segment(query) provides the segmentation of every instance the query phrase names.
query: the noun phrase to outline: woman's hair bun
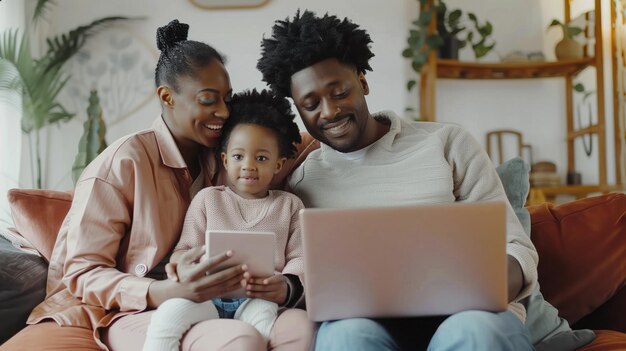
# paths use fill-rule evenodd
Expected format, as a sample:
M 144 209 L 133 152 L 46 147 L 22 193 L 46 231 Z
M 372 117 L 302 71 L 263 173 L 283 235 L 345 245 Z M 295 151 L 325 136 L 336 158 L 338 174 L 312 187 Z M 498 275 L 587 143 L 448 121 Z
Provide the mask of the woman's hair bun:
M 175 46 L 176 43 L 186 40 L 188 35 L 189 25 L 184 23 L 180 23 L 176 18 L 166 25 L 158 28 L 157 31 L 157 46 L 160 51 L 163 51 L 168 48 Z

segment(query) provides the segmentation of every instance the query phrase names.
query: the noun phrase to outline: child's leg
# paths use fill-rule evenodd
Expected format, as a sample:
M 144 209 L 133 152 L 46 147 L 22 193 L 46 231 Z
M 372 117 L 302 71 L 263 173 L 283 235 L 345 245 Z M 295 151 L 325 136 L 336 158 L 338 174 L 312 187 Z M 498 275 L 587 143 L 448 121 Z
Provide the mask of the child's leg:
M 249 323 L 259 331 L 266 341 L 269 340 L 271 330 L 277 317 L 278 305 L 275 303 L 260 299 L 247 299 L 237 310 L 235 314 L 234 319 L 240 320 Z
M 215 319 L 219 318 L 217 310 L 211 301 L 202 303 L 198 303 L 182 298 L 174 298 L 168 300 L 161 304 L 152 316 L 147 332 L 146 339 L 143 350 L 146 351 L 178 351 L 180 348 L 180 341 L 184 333 L 191 328 L 192 325 L 204 320 Z

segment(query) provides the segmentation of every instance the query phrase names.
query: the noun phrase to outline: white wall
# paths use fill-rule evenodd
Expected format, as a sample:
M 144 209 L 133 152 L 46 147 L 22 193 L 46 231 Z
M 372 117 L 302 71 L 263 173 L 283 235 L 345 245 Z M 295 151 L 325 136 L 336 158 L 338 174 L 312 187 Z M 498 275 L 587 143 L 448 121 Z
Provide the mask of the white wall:
M 294 14 L 297 8 L 308 8 L 319 13 L 329 12 L 346 15 L 369 30 L 374 42 L 373 49 L 376 54 L 371 63 L 375 71 L 367 75 L 372 83 L 369 103 L 371 110 L 390 109 L 401 110 L 405 103 L 403 91 L 405 76 L 402 69 L 404 62 L 400 54 L 404 41 L 404 7 L 402 2 L 398 2 L 399 6 L 389 6 L 389 2 L 369 1 L 365 7 L 362 0 L 336 1 L 273 0 L 260 9 L 208 11 L 194 7 L 189 1 L 149 0 L 114 0 L 110 1 L 78 0 L 62 0 L 50 15 L 53 32 L 65 31 L 99 17 L 121 14 L 128 16 L 147 16 L 145 20 L 131 26 L 131 30 L 149 46 L 153 53 L 152 70 L 156 62 L 156 45 L 154 41 L 156 28 L 175 18 L 190 24 L 190 38 L 207 42 L 225 54 L 233 88 L 237 91 L 253 87 L 262 88 L 266 86 L 261 80 L 261 74 L 255 69 L 260 50 L 259 45 L 264 33 L 269 33 L 274 21 Z M 54 167 L 48 167 L 47 186 L 62 189 L 71 187 L 69 171 L 75 154 L 76 146 L 82 132 L 83 107 L 76 108 L 80 117 L 59 128 L 51 128 L 50 146 L 47 150 L 50 159 L 54 159 Z M 160 111 L 155 98 L 151 98 L 149 103 L 127 118 L 109 127 L 106 138 L 110 141 L 134 131 L 149 127 Z M 74 106 L 71 95 L 66 105 Z M 93 40 L 97 42 L 101 36 L 107 36 L 105 32 Z M 105 113 L 104 119 L 110 118 Z
M 320 0 L 316 1 L 294 0 L 272 0 L 263 8 L 247 10 L 205 10 L 194 7 L 190 1 L 152 0 L 61 0 L 49 15 L 51 33 L 64 31 L 97 18 L 110 15 L 145 16 L 145 20 L 131 25 L 123 31 L 133 34 L 132 48 L 137 49 L 149 74 L 156 62 L 155 29 L 174 18 L 191 25 L 190 38 L 211 43 L 228 57 L 227 67 L 235 90 L 264 86 L 256 66 L 261 38 L 269 33 L 274 20 L 292 16 L 298 8 L 308 8 L 321 13 L 327 12 L 348 17 L 368 30 L 374 42 L 372 46 L 376 55 L 371 62 L 374 71 L 367 74 L 371 91 L 368 100 L 371 110 L 391 109 L 403 114 L 405 107 L 415 103 L 414 95 L 406 92 L 405 85 L 412 72 L 400 54 L 405 45 L 408 23 L 417 16 L 417 0 L 380 1 L 376 0 Z M 462 80 L 439 80 L 437 87 L 437 116 L 439 121 L 459 123 L 467 128 L 483 145 L 486 131 L 493 129 L 510 128 L 522 131 L 526 139 L 533 147 L 535 160 L 545 159 L 556 162 L 564 178 L 566 170 L 564 84 L 560 78 L 535 80 L 474 81 Z M 448 7 L 472 11 L 482 20 L 488 19 L 493 23 L 497 49 L 501 55 L 514 50 L 536 51 L 542 50 L 553 59 L 552 48 L 559 37 L 557 29 L 545 32 L 551 18 L 562 16 L 562 2 L 556 1 L 526 0 L 447 0 Z M 81 106 L 76 97 L 93 87 L 104 83 L 78 79 L 82 85 L 66 98 L 68 107 L 75 107 L 80 117 L 58 129 L 52 127 L 46 152 L 51 163 L 47 170 L 47 187 L 65 189 L 72 186 L 69 174 L 81 133 L 85 105 Z M 148 127 L 160 110 L 150 90 L 153 83 L 144 76 L 145 84 L 137 86 L 137 80 L 118 83 L 127 86 L 135 86 L 130 93 L 136 94 L 138 100 L 148 99 L 147 103 L 125 107 L 127 112 L 137 110 L 122 120 L 120 114 L 104 113 L 105 120 L 112 118 L 107 135 L 109 141 L 134 131 Z M 582 158 L 579 162 L 585 183 L 597 180 L 596 161 Z M 607 128 L 609 180 L 614 180 L 612 131 Z M 105 31 L 92 39 L 92 47 L 101 48 L 112 41 Z M 91 60 L 108 60 L 114 53 L 98 54 L 93 50 Z M 607 104 L 607 127 L 612 128 L 612 104 Z M 461 58 L 474 59 L 470 51 L 464 51 Z M 606 94 L 609 102 L 611 87 L 607 81 Z M 486 59 L 498 58 L 493 54 Z M 606 38 L 605 48 L 610 47 Z
M 8 189 L 18 187 L 20 183 L 20 158 L 22 147 L 22 136 L 20 124 L 21 108 L 20 109 L 21 100 L 18 94 L 9 94 L 10 98 L 8 102 L 6 99 L 0 99 L 0 196 L 2 196 L 0 203 L 0 226 L 5 227 L 12 224 L 12 222 L 7 201 L 5 200 Z M 25 11 L 23 1 L 6 1 L 0 3 L 0 33 L 3 33 L 10 28 L 23 28 L 25 21 Z

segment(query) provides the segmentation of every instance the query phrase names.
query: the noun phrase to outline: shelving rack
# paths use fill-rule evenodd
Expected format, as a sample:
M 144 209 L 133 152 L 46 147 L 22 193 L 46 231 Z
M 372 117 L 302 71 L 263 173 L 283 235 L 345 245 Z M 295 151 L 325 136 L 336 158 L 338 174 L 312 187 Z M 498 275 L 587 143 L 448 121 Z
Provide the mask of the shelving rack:
M 574 141 L 578 138 L 593 133 L 597 136 L 598 148 L 598 168 L 599 180 L 598 184 L 573 185 L 545 188 L 538 188 L 532 189 L 542 197 L 550 198 L 560 194 L 567 194 L 580 198 L 596 192 L 608 192 L 620 188 L 607 184 L 605 114 L 604 75 L 602 41 L 602 27 L 601 0 L 594 0 L 594 55 L 575 60 L 548 62 L 506 63 L 493 63 L 465 62 L 454 60 L 437 59 L 434 49 L 430 52 L 427 63 L 423 66 L 420 75 L 420 116 L 423 120 L 435 121 L 436 117 L 436 79 L 535 79 L 559 77 L 565 79 L 565 87 L 564 91 L 566 108 L 567 142 L 567 172 L 576 172 Z M 596 76 L 597 122 L 581 129 L 574 129 L 574 118 L 573 79 L 583 70 L 588 67 L 595 67 Z M 564 23 L 571 21 L 570 6 L 570 0 L 564 0 Z M 434 32 L 436 26 L 436 16 L 433 16 L 429 29 Z M 422 11 L 433 5 L 433 0 L 428 0 Z

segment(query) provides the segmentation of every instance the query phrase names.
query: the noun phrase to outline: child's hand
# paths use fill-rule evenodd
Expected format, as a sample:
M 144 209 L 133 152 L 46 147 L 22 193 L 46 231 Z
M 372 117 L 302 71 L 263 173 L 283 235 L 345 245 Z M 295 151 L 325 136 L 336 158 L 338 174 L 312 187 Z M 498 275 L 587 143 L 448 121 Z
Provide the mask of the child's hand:
M 265 278 L 252 278 L 249 272 L 245 272 L 244 275 L 244 279 L 241 283 L 246 291 L 246 296 L 250 298 L 258 298 L 277 303 L 279 305 L 284 304 L 287 298 L 288 290 L 287 278 L 280 274 Z
M 178 279 L 177 266 L 177 262 L 170 262 L 166 264 L 165 269 L 167 276 L 167 278 L 175 282 L 178 282 L 179 278 Z

